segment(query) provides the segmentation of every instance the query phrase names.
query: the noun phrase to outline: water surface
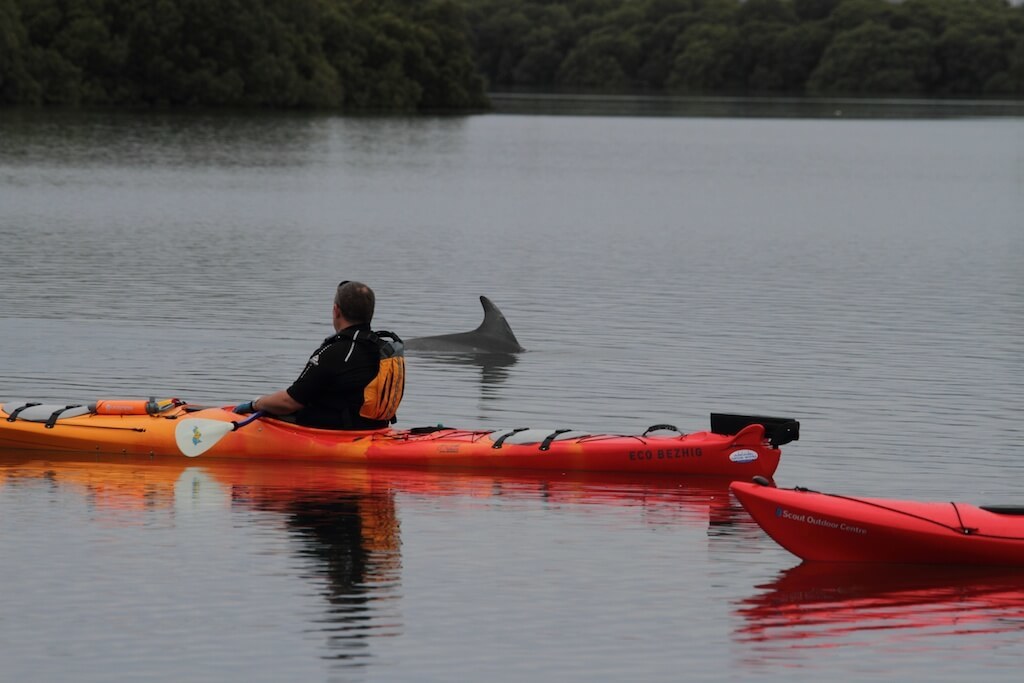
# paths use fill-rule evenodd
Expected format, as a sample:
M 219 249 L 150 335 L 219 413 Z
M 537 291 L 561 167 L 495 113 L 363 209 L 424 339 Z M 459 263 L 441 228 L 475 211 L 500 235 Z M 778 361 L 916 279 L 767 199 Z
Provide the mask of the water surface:
M 709 411 L 793 416 L 803 421 L 802 439 L 785 447 L 777 481 L 846 493 L 1019 505 L 1024 388 L 1024 118 L 828 118 L 487 115 L 455 119 L 18 112 L 0 113 L 0 397 L 82 402 L 110 396 L 178 396 L 197 402 L 232 403 L 288 385 L 329 328 L 331 292 L 340 279 L 363 279 L 378 291 L 377 325 L 408 337 L 471 330 L 482 316 L 477 297 L 485 293 L 503 310 L 527 353 L 503 358 L 413 356 L 399 425 L 573 428 L 634 434 L 664 421 L 688 431 L 706 428 Z M 1019 583 L 1011 576 L 908 578 L 894 586 L 838 570 L 792 574 L 799 562 L 766 538 L 727 494 L 726 482 L 420 473 L 252 466 L 240 472 L 208 462 L 60 462 L 44 454 L 15 453 L 0 460 L 0 570 L 7 579 L 9 608 L 0 617 L 0 653 L 6 674 L 18 680 L 281 680 L 632 680 L 845 677 L 1014 680 L 1021 664 Z M 825 595 L 823 604 L 792 595 Z

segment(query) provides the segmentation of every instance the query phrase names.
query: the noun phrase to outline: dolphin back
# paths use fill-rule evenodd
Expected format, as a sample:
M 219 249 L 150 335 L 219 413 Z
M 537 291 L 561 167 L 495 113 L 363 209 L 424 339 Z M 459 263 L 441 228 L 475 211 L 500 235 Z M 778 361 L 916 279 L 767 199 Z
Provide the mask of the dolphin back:
M 519 343 L 505 317 L 489 298 L 481 295 L 480 301 L 484 311 L 484 318 L 478 328 L 469 332 L 414 338 L 406 341 L 406 348 L 411 350 L 453 352 L 512 353 L 517 353 L 525 350 Z

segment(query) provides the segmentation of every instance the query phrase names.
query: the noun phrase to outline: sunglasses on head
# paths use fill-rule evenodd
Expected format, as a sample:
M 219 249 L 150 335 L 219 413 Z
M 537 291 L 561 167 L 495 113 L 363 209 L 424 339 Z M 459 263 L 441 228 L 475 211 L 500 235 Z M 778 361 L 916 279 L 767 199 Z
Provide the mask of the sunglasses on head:
M 345 280 L 343 281 L 341 281 L 338 285 L 338 287 L 341 287 L 349 283 L 351 281 Z

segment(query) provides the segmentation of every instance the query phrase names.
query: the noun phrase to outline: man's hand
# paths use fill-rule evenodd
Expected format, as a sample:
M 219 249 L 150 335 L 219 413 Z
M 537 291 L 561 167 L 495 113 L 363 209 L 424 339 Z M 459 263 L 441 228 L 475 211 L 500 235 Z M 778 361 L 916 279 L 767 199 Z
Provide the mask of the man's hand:
M 233 412 L 240 415 L 245 415 L 254 412 L 253 401 L 248 401 L 238 405 L 233 408 Z

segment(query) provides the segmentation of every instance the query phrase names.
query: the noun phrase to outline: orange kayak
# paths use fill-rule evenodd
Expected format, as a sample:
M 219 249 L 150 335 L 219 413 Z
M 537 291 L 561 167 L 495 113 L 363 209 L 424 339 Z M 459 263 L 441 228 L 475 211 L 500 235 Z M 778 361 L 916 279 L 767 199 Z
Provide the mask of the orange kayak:
M 772 477 L 782 456 L 778 446 L 799 438 L 799 422 L 790 419 L 712 413 L 712 430 L 683 434 L 670 425 L 656 425 L 637 435 L 600 434 L 564 429 L 527 429 L 471 430 L 442 427 L 364 431 L 342 431 L 307 428 L 264 416 L 223 436 L 197 459 L 246 459 L 463 468 L 693 474 L 747 478 L 757 475 Z M 182 456 L 174 431 L 185 420 L 204 423 L 239 423 L 244 419 L 225 408 L 201 407 L 170 399 L 163 401 L 138 401 L 134 407 L 114 402 L 75 406 L 8 403 L 0 405 L 0 449 L 26 449 L 63 452 L 163 456 Z

